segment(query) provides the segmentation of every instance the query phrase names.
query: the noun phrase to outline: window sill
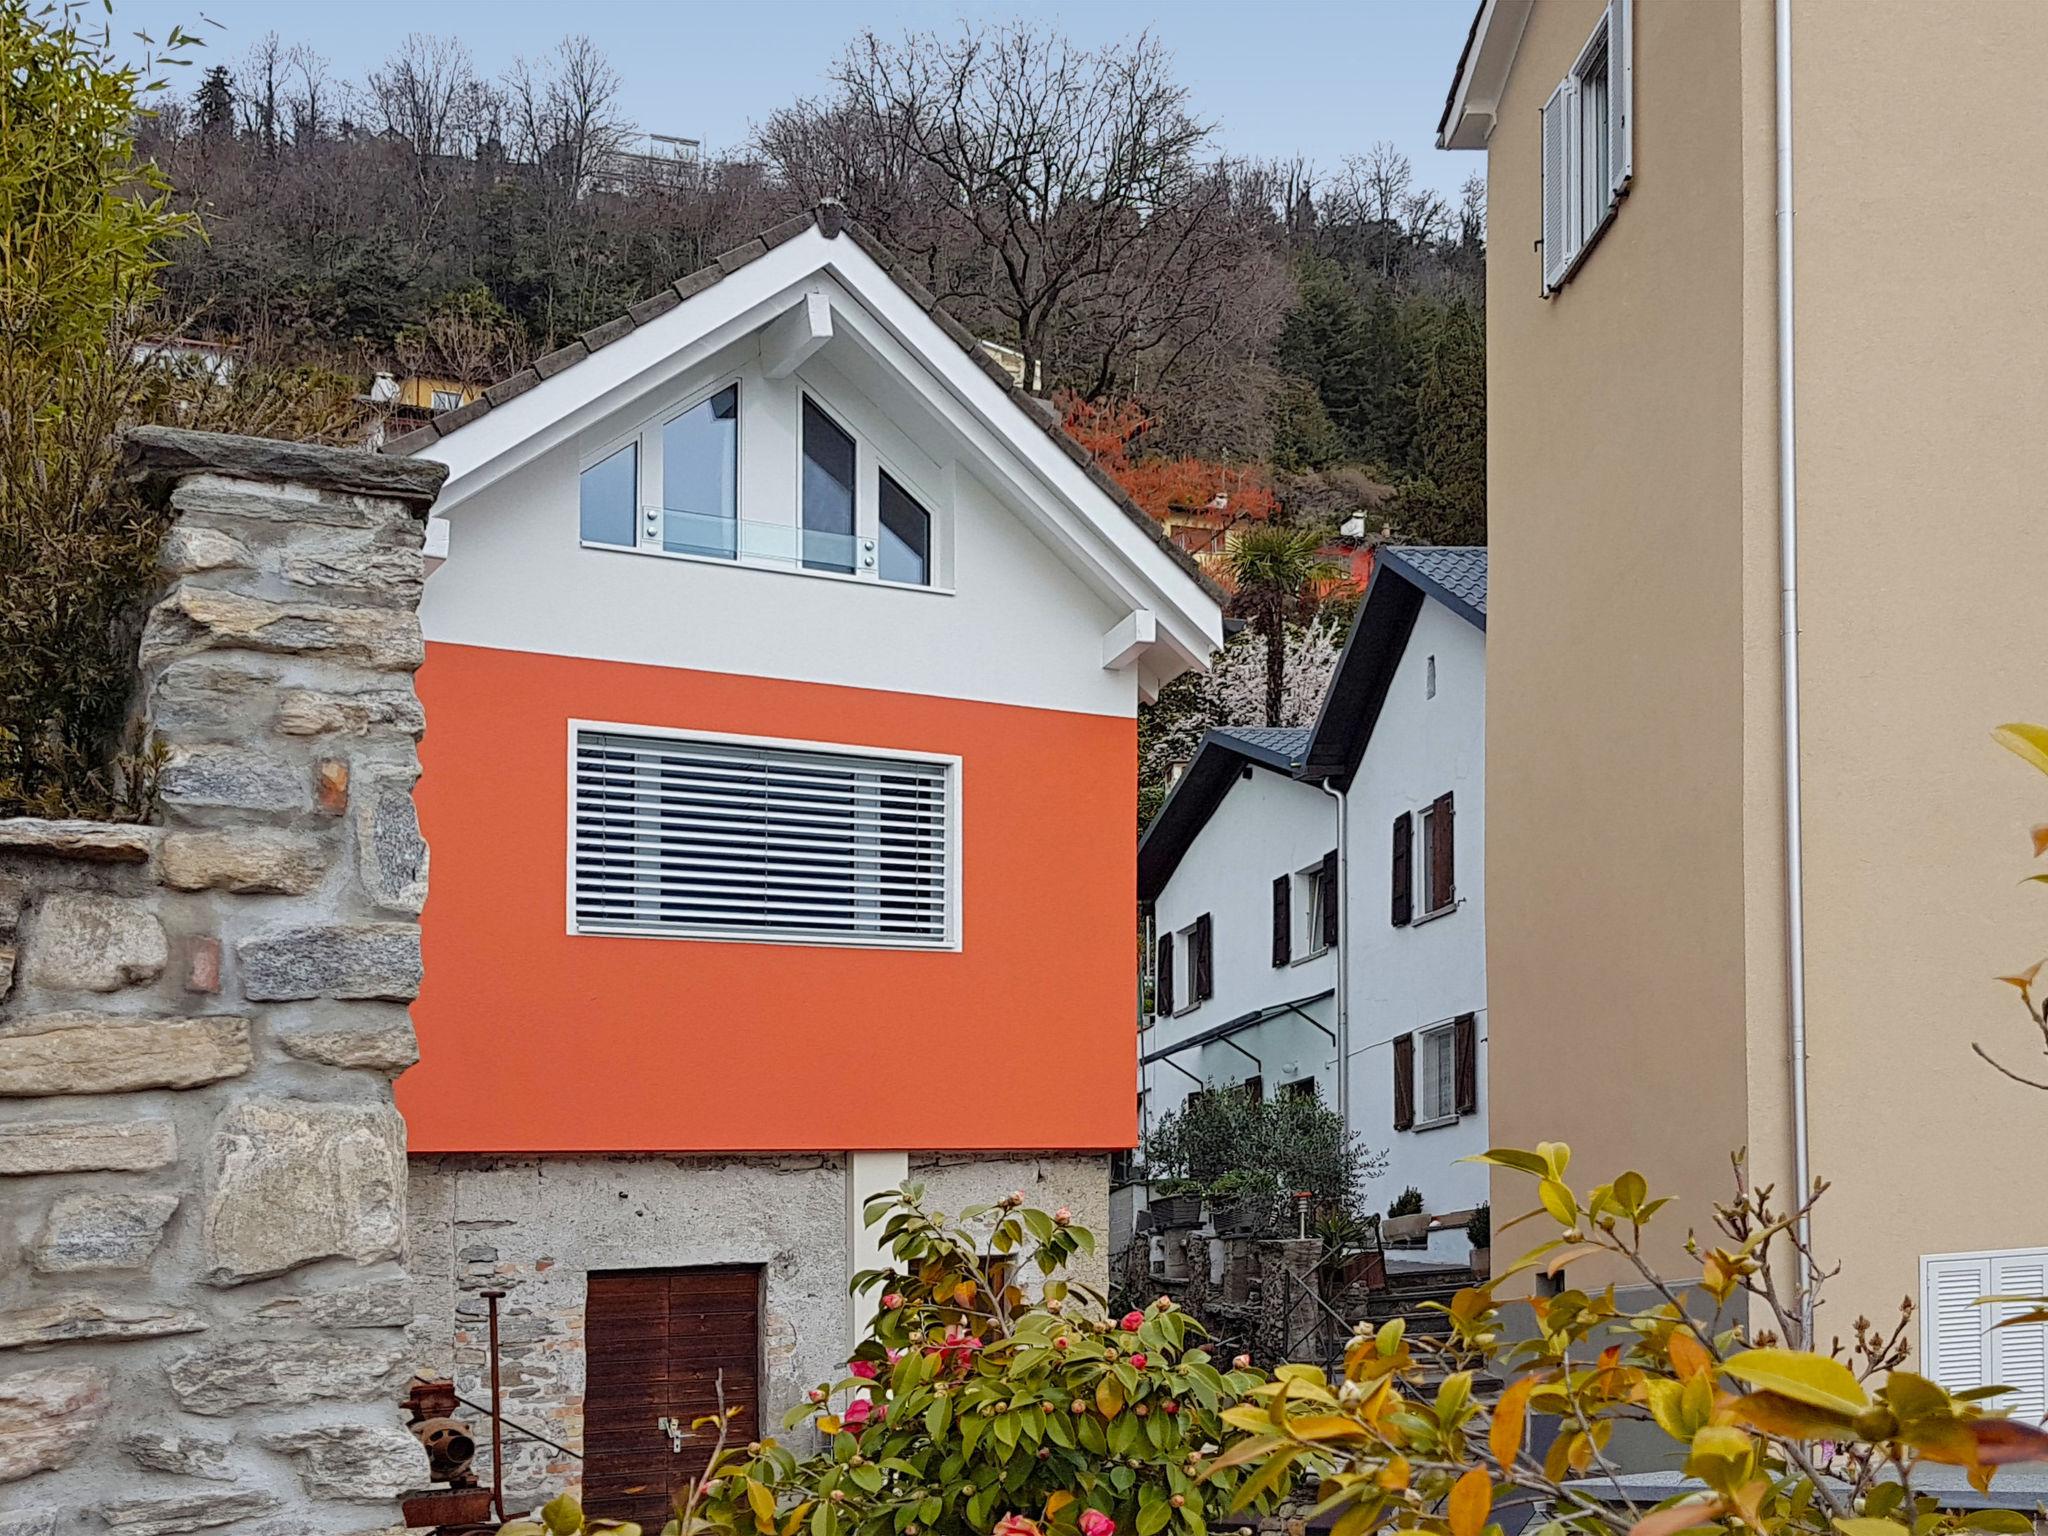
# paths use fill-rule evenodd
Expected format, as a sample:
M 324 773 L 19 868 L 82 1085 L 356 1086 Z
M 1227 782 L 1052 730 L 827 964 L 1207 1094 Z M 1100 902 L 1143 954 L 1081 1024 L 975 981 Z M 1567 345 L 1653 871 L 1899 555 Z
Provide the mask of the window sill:
M 1599 222 L 1568 260 L 1563 271 L 1554 285 L 1546 285 L 1542 297 L 1547 300 L 1556 297 L 1577 275 L 1581 267 L 1609 227 L 1615 220 L 1622 201 L 1628 194 L 1626 184 L 1621 192 L 1613 196 Z
M 1416 915 L 1411 920 L 1409 927 L 1414 928 L 1438 921 L 1455 913 L 1464 903 L 1464 898 L 1458 898 L 1447 906 Z
M 1412 1132 L 1422 1133 L 1449 1128 L 1460 1123 L 1462 1116 L 1455 1114 L 1426 1121 L 1418 1121 L 1409 1128 Z
M 651 929 L 597 924 L 572 925 L 567 929 L 571 938 L 613 938 L 767 945 L 782 947 L 817 947 L 909 953 L 959 953 L 963 947 L 959 937 L 930 941 L 902 941 L 866 935 L 841 936 L 788 934 L 764 934 L 747 930 L 716 930 Z
M 1300 966 L 1328 956 L 1332 951 L 1332 946 L 1324 945 L 1304 954 L 1292 957 L 1289 962 L 1289 966 Z
M 645 557 L 715 567 L 851 584 L 888 590 L 951 597 L 956 595 L 956 589 L 934 585 L 894 581 L 852 573 L 816 570 L 779 562 L 691 554 L 682 552 L 579 540 L 582 549 L 609 554 Z

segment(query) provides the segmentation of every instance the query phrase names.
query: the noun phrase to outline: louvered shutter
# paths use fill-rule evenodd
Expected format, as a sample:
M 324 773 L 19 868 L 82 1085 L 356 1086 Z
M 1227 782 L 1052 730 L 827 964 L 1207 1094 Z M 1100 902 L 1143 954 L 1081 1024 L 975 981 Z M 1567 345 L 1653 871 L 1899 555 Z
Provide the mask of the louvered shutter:
M 1541 112 L 1542 256 L 1543 289 L 1546 294 L 1560 286 L 1571 257 L 1569 226 L 1571 199 L 1568 171 L 1569 133 L 1567 105 L 1568 81 L 1557 86 Z
M 576 737 L 572 882 L 576 932 L 615 934 L 687 934 L 742 938 L 808 939 L 910 947 L 938 947 L 951 942 L 953 788 L 948 764 L 579 729 Z
M 1287 966 L 1291 960 L 1291 898 L 1292 876 L 1285 874 L 1275 877 L 1272 887 L 1272 964 L 1276 967 Z
M 1403 1034 L 1392 1041 L 1393 1081 L 1393 1130 L 1411 1129 L 1415 1121 L 1415 1059 L 1413 1034 Z
M 1996 1327 L 1990 1332 L 1992 1381 L 2014 1389 L 2012 1393 L 1996 1400 L 1996 1405 L 2014 1418 L 2037 1424 L 2048 1412 L 2048 1325 L 2037 1322 Z M 1991 1260 L 1993 1295 L 2038 1298 L 2048 1294 L 2048 1252 L 2038 1251 L 1998 1256 Z M 2035 1309 L 2023 1302 L 2009 1301 L 1984 1309 L 1986 1322 L 2006 1323 Z
M 1157 942 L 1154 997 L 1156 1014 L 1163 1017 L 1175 1013 L 1174 983 L 1174 940 L 1171 933 L 1160 935 Z
M 1443 910 L 1455 904 L 1455 847 L 1453 794 L 1446 793 L 1433 802 L 1430 822 L 1428 899 L 1430 912 Z
M 1950 1392 L 1968 1390 L 1990 1384 L 1990 1317 L 1979 1303 L 1990 1291 L 1990 1261 L 1980 1256 L 1951 1256 L 1923 1259 L 1923 1363 L 1928 1375 Z
M 1213 927 L 1211 915 L 1205 912 L 1197 919 L 1192 936 L 1190 1001 L 1197 1002 L 1213 997 Z
M 1340 918 L 1339 909 L 1339 859 L 1337 850 L 1332 849 L 1324 855 L 1321 865 L 1322 905 L 1320 942 L 1324 948 L 1334 948 L 1338 942 Z
M 1457 1016 L 1454 1022 L 1454 1112 L 1461 1115 L 1476 1114 L 1478 1109 L 1478 1060 L 1476 1018 L 1471 1013 Z
M 1632 80 L 1633 34 L 1632 0 L 1610 0 L 1609 9 L 1611 202 L 1625 191 L 1632 176 L 1632 139 L 1633 97 Z
M 1413 913 L 1413 881 L 1412 866 L 1413 816 L 1405 811 L 1394 819 L 1392 827 L 1391 874 L 1391 921 L 1394 926 L 1405 926 L 1411 922 Z

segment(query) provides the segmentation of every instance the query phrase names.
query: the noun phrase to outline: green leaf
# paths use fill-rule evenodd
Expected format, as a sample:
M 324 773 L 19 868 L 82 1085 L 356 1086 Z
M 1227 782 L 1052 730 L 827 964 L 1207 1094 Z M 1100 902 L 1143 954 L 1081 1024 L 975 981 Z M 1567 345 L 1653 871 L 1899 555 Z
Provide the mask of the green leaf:
M 1839 1414 L 1854 1416 L 1870 1406 L 1868 1396 L 1849 1369 L 1838 1361 L 1802 1351 L 1779 1348 L 1746 1350 L 1725 1361 L 1722 1371 L 1759 1389 Z
M 1146 1505 L 1140 1509 L 1135 1524 L 1136 1536 L 1153 1536 L 1171 1522 L 1173 1507 L 1168 1503 L 1162 1501 Z
M 935 1441 L 943 1438 L 952 1421 L 951 1397 L 936 1397 L 925 1411 L 924 1423 L 927 1434 Z
M 542 1521 L 553 1536 L 572 1536 L 583 1529 L 584 1517 L 580 1504 L 572 1495 L 564 1492 L 546 1503 L 540 1511 Z

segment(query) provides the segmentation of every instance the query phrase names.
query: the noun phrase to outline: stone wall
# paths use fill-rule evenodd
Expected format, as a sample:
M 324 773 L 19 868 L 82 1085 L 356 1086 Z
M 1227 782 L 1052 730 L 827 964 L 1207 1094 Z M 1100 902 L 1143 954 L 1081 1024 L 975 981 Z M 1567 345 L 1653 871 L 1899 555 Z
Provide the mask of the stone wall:
M 150 429 L 130 439 L 131 466 L 176 513 L 161 556 L 163 584 L 141 640 L 140 711 L 166 747 L 159 826 L 0 820 L 0 1338 L 0 1533 L 162 1535 L 204 1528 L 255 1536 L 380 1530 L 396 1523 L 395 1493 L 425 1483 L 426 1461 L 395 1410 L 409 1369 L 404 1128 L 392 1104 L 391 1081 L 416 1055 L 407 1003 L 417 990 L 427 859 L 411 809 L 422 715 L 414 693 L 424 520 L 442 470 L 372 455 Z

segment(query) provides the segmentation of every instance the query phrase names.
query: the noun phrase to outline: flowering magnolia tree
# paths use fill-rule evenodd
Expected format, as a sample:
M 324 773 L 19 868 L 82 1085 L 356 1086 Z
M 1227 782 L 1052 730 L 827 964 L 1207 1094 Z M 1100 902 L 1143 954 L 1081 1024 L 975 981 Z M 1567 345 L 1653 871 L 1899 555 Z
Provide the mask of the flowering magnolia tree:
M 1823 1352 L 1806 1345 L 1803 1311 L 1782 1282 L 1789 1270 L 1817 1268 L 1800 1249 L 1804 1207 L 1783 1213 L 1739 1175 L 1737 1199 L 1715 1209 L 1716 1234 L 1686 1244 L 1700 1268 L 1697 1282 L 1669 1282 L 1644 1259 L 1643 1230 L 1664 1204 L 1633 1171 L 1582 1193 L 1568 1182 L 1570 1149 L 1550 1142 L 1533 1151 L 1495 1150 L 1479 1160 L 1531 1175 L 1541 1204 L 1527 1217 L 1552 1222 L 1557 1233 L 1489 1283 L 1463 1290 L 1446 1306 L 1452 1333 L 1441 1346 L 1408 1338 L 1400 1321 L 1353 1337 L 1337 1384 L 1312 1367 L 1284 1366 L 1223 1417 L 1242 1434 L 1212 1465 L 1218 1476 L 1249 1470 L 1233 1500 L 1254 1499 L 1303 1475 L 1318 1478 L 1337 1536 L 1384 1528 L 1442 1536 L 1497 1536 L 1496 1507 L 1513 1502 L 1548 1506 L 1541 1536 L 1670 1536 L 1694 1530 L 1763 1536 L 1951 1536 L 1959 1531 L 2029 1533 L 2026 1517 L 2005 1509 L 1945 1514 L 1913 1484 L 1927 1463 L 1957 1466 L 1982 1490 L 2002 1463 L 2048 1460 L 2048 1432 L 1996 1414 L 1997 1387 L 1955 1394 L 1905 1369 L 1907 1321 L 1883 1331 L 1858 1318 L 1852 1340 Z M 1660 1431 L 1698 1489 L 1657 1505 L 1639 1500 L 1606 1457 L 1611 1435 L 1624 1423 Z M 1624 1307 L 1613 1285 L 1500 1301 L 1495 1290 L 1510 1276 L 1538 1269 L 1553 1276 L 1588 1258 L 1619 1268 L 1652 1299 L 1647 1307 Z M 1531 1437 L 1538 1417 L 1556 1428 L 1546 1447 Z M 1754 1326 L 1705 1324 L 1746 1310 Z M 1511 1304 L 1527 1327 L 1510 1328 Z
M 1072 1259 L 1094 1250 L 1094 1237 L 1066 1212 L 1029 1208 L 1020 1194 L 949 1217 L 928 1208 L 914 1183 L 869 1202 L 866 1222 L 879 1226 L 891 1267 L 855 1277 L 855 1294 L 880 1298 L 870 1333 L 837 1381 L 819 1384 L 787 1419 L 787 1429 L 809 1422 L 826 1441 L 822 1452 L 806 1456 L 769 1439 L 717 1463 L 669 1530 L 681 1536 L 707 1531 L 776 1536 L 1123 1536 L 1205 1535 L 1208 1515 L 1237 1497 L 1239 1471 L 1204 1476 L 1226 1433 L 1220 1416 L 1263 1380 L 1244 1357 L 1223 1366 L 1209 1358 L 1199 1325 L 1165 1297 L 1119 1318 L 1106 1316 L 1101 1295 L 1065 1276 Z

